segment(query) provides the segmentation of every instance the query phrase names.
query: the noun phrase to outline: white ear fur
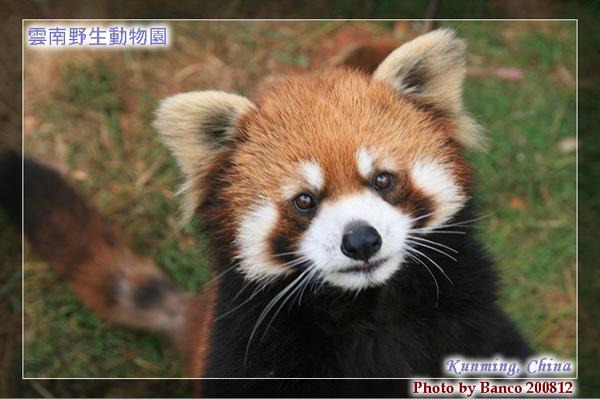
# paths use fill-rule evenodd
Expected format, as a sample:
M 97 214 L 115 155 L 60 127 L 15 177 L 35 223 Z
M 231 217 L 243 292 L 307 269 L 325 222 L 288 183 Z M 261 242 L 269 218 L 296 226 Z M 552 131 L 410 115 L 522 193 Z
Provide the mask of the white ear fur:
M 418 37 L 395 50 L 382 62 L 374 74 L 374 79 L 388 83 L 398 90 L 415 96 L 423 98 L 436 104 L 453 115 L 456 123 L 456 137 L 465 147 L 473 149 L 483 149 L 485 145 L 485 140 L 480 133 L 480 127 L 464 113 L 462 102 L 462 88 L 466 71 L 466 42 L 456 38 L 453 31 L 446 29 L 439 29 Z
M 205 177 L 206 168 L 209 162 L 221 149 L 224 142 L 231 136 L 240 117 L 255 106 L 247 99 L 241 96 L 218 91 L 205 91 L 178 94 L 163 100 L 156 112 L 156 118 L 153 125 L 161 135 L 166 145 L 171 151 L 177 160 L 184 175 L 185 180 L 179 192 L 184 193 L 183 217 L 185 221 L 189 220 L 196 208 L 203 193 L 201 182 Z

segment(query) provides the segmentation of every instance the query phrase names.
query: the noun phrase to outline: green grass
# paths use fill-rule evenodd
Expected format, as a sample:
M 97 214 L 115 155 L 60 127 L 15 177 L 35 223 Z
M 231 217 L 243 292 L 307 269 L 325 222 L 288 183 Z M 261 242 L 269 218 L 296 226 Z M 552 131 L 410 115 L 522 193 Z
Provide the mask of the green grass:
M 256 88 L 276 80 L 279 74 L 306 69 L 307 63 L 320 61 L 316 53 L 342 29 L 361 29 L 382 36 L 392 36 L 393 24 L 383 22 L 335 24 L 316 22 L 184 22 L 171 24 L 175 39 L 171 50 L 163 52 L 69 52 L 57 57 L 43 57 L 31 51 L 25 53 L 25 151 L 33 156 L 67 166 L 75 185 L 124 235 L 136 251 L 155 260 L 182 288 L 195 293 L 210 278 L 205 270 L 206 258 L 195 224 L 178 231 L 178 198 L 172 195 L 181 180 L 176 165 L 150 126 L 153 111 L 159 99 L 184 90 L 218 89 L 252 95 Z M 575 77 L 575 22 L 455 22 L 447 24 L 469 41 L 469 65 L 484 68 L 503 66 L 520 69 L 525 77 L 518 83 L 491 77 L 472 78 L 467 81 L 465 92 L 466 109 L 485 127 L 490 138 L 489 152 L 470 155 L 478 173 L 480 213 L 488 216 L 479 223 L 479 231 L 496 260 L 504 282 L 502 303 L 536 349 L 569 358 L 575 356 L 575 151 L 561 151 L 561 141 L 575 136 L 575 88 L 557 81 L 555 70 L 560 65 Z M 85 309 L 29 247 L 25 263 L 25 377 L 172 377 L 185 375 L 182 359 L 167 339 L 107 324 Z M 153 170 L 143 185 L 138 179 Z
M 478 36 L 475 23 L 458 28 L 475 36 L 476 47 L 470 46 L 471 51 L 488 59 L 484 64 L 517 67 L 523 71 L 524 77 L 518 84 L 495 79 L 473 79 L 467 83 L 465 100 L 468 108 L 487 129 L 490 140 L 489 152 L 472 156 L 479 178 L 479 201 L 482 213 L 490 216 L 481 223 L 485 241 L 496 258 L 505 281 L 503 302 L 536 350 L 555 352 L 572 358 L 575 354 L 575 243 L 576 157 L 574 151 L 561 151 L 560 141 L 575 137 L 575 92 L 573 86 L 564 87 L 554 82 L 553 69 L 561 64 L 575 76 L 575 22 L 557 22 L 537 31 L 534 25 L 515 30 L 515 25 L 526 23 L 505 22 L 496 24 L 494 33 L 489 31 L 495 24 L 488 24 Z M 486 37 L 493 43 L 489 46 L 485 44 Z M 506 37 L 511 38 L 512 46 L 507 42 Z

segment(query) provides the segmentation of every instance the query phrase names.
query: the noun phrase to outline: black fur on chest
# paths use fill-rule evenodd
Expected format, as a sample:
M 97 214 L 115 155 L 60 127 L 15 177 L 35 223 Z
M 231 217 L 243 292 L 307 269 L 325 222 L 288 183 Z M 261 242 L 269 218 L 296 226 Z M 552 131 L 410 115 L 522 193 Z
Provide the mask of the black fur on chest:
M 382 286 L 357 292 L 344 292 L 338 288 L 320 285 L 310 286 L 300 294 L 291 290 L 274 305 L 257 327 L 257 321 L 272 299 L 289 285 L 294 275 L 262 289 L 258 284 L 244 282 L 243 278 L 234 272 L 226 273 L 220 280 L 212 348 L 205 377 L 250 378 L 285 378 L 281 380 L 208 380 L 203 383 L 205 395 L 211 396 L 221 394 L 251 396 L 253 391 L 259 396 L 337 396 L 341 393 L 351 396 L 376 396 L 396 395 L 404 389 L 403 382 L 393 381 L 372 384 L 367 380 L 291 380 L 287 378 L 373 378 L 440 377 L 445 356 L 459 354 L 465 357 L 508 356 L 524 357 L 532 353 L 508 320 L 495 304 L 498 284 L 491 262 L 473 236 L 473 227 L 466 223 L 447 228 L 448 234 L 436 233 L 427 237 L 458 251 L 452 254 L 456 261 L 437 251 L 422 247 L 421 259 L 430 269 L 417 261 L 407 261 L 391 280 Z M 467 221 L 473 219 L 468 206 L 456 219 Z M 430 261 L 437 263 L 444 270 L 444 274 Z

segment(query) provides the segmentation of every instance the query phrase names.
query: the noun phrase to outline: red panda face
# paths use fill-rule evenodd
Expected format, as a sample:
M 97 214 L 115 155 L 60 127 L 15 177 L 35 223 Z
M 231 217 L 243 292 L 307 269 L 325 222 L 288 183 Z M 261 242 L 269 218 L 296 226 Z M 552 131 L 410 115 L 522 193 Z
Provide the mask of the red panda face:
M 361 74 L 338 70 L 317 76 L 296 78 L 266 94 L 255 103 L 256 108 L 241 118 L 238 130 L 233 134 L 228 171 L 230 184 L 223 189 L 229 211 L 236 215 L 231 222 L 235 227 L 235 249 L 240 271 L 249 279 L 265 281 L 306 268 L 315 278 L 345 289 L 359 289 L 382 284 L 401 267 L 407 256 L 409 234 L 442 226 L 461 208 L 467 198 L 469 171 L 461 156 L 460 145 L 451 137 L 452 121 L 439 115 L 439 110 L 423 110 L 423 104 L 401 95 L 391 87 Z
M 464 71 L 464 43 L 447 31 L 436 31 L 403 45 L 386 59 L 372 77 L 345 70 L 335 70 L 309 77 L 295 77 L 265 93 L 253 103 L 239 96 L 216 92 L 192 93 L 174 96 L 162 104 L 155 124 L 178 159 L 187 177 L 183 190 L 188 194 L 187 215 L 199 211 L 213 231 L 213 246 L 221 246 L 239 272 L 249 280 L 268 282 L 297 273 L 307 280 L 318 281 L 348 290 L 358 290 L 383 284 L 401 268 L 411 253 L 414 238 L 447 224 L 469 199 L 470 171 L 462 155 L 463 148 L 479 146 L 475 125 L 462 111 L 460 92 Z

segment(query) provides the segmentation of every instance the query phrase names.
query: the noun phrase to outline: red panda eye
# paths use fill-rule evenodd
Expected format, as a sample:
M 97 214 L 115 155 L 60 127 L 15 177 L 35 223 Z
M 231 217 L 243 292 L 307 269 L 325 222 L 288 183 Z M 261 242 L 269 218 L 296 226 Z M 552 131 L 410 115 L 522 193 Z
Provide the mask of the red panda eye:
M 377 175 L 374 180 L 374 184 L 375 188 L 379 190 L 383 190 L 387 189 L 391 187 L 393 181 L 392 176 L 388 173 L 384 172 Z
M 315 199 L 311 196 L 309 194 L 304 193 L 295 197 L 294 202 L 297 208 L 302 211 L 307 211 L 314 207 L 316 203 Z

